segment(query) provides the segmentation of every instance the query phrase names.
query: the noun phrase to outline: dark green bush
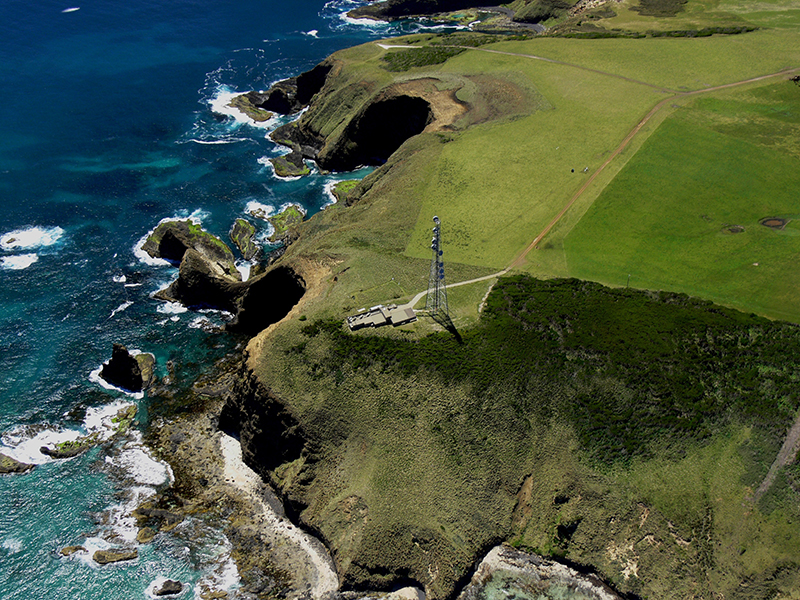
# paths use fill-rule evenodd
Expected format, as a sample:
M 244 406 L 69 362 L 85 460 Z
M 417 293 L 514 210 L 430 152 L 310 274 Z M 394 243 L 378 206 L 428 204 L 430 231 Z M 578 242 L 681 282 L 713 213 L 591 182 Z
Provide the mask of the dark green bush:
M 587 450 L 598 460 L 610 462 L 648 453 L 654 442 L 667 441 L 674 446 L 705 439 L 730 421 L 751 424 L 767 436 L 780 437 L 792 421 L 800 403 L 795 383 L 800 377 L 800 328 L 790 324 L 770 321 L 679 294 L 606 288 L 598 284 L 573 280 L 540 281 L 524 276 L 502 278 L 489 296 L 481 324 L 463 333 L 460 342 L 448 333 L 434 334 L 412 342 L 376 335 L 350 335 L 339 320 L 316 321 L 301 330 L 308 338 L 326 334 L 330 341 L 328 359 L 323 363 L 308 366 L 316 374 L 340 372 L 344 365 L 356 370 L 374 366 L 406 376 L 422 372 L 447 383 L 468 382 L 476 399 L 503 388 L 502 403 L 520 419 L 562 418 L 573 425 Z

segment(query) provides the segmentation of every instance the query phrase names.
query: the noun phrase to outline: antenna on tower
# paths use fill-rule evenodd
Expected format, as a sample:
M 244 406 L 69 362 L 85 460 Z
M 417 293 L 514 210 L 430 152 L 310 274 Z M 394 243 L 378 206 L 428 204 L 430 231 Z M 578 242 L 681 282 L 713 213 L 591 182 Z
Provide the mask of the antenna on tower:
M 441 317 L 449 321 L 449 312 L 446 289 L 444 266 L 442 257 L 443 253 L 441 246 L 441 222 L 438 216 L 433 217 L 434 226 L 432 230 L 433 236 L 431 242 L 432 257 L 429 278 L 429 282 L 425 308 L 431 316 Z

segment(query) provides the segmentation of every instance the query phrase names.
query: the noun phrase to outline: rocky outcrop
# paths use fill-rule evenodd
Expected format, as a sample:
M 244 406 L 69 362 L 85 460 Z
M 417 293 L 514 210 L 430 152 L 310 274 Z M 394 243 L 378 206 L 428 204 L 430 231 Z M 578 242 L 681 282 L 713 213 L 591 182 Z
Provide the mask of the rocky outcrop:
M 266 92 L 251 91 L 238 97 L 244 99 L 249 106 L 265 111 L 270 111 L 286 115 L 295 113 L 304 108 L 323 87 L 329 74 L 334 66 L 333 62 L 326 61 L 303 73 L 297 77 L 283 80 L 275 84 Z
M 187 306 L 195 308 L 214 308 L 235 313 L 237 300 L 247 291 L 248 284 L 230 276 L 218 263 L 208 260 L 206 256 L 193 249 L 188 249 L 184 255 L 180 264 L 178 278 L 167 288 L 158 292 L 156 296 L 160 299 L 179 302 Z
M 311 172 L 309 167 L 304 162 L 305 157 L 299 144 L 292 144 L 290 153 L 282 156 L 270 159 L 270 162 L 275 170 L 276 175 L 280 177 L 297 177 L 307 175 Z
M 234 223 L 229 233 L 230 238 L 239 250 L 245 260 L 249 261 L 257 259 L 260 255 L 261 249 L 255 242 L 256 227 L 246 220 L 239 217 Z
M 182 221 L 167 221 L 159 224 L 142 245 L 142 249 L 154 258 L 160 258 L 179 264 L 187 251 L 194 250 L 202 256 L 218 270 L 234 280 L 241 280 L 241 276 L 235 266 L 235 258 L 229 247 L 221 240 L 215 236 L 203 230 L 201 226 L 189 220 Z
M 166 580 L 159 588 L 153 591 L 154 596 L 160 596 L 175 595 L 180 593 L 183 589 L 183 585 L 181 582 L 173 580 Z
M 67 557 L 79 552 L 87 552 L 86 548 L 82 546 L 78 545 L 67 546 L 62 548 L 59 552 L 61 555 Z
M 497 546 L 490 551 L 480 564 L 470 581 L 456 600 L 478 600 L 487 597 L 487 588 L 504 589 L 504 596 L 543 597 L 573 597 L 588 600 L 618 600 L 622 598 L 595 575 L 582 573 L 563 564 L 505 546 Z
M 0 474 L 19 473 L 26 472 L 34 468 L 34 465 L 20 462 L 4 454 L 0 453 Z
M 99 550 L 94 553 L 93 560 L 99 564 L 103 565 L 108 564 L 136 559 L 138 556 L 138 549 L 113 548 L 106 550 Z
M 153 374 L 154 357 L 149 354 L 131 355 L 125 346 L 115 343 L 113 347 L 112 356 L 108 363 L 104 364 L 100 373 L 100 377 L 113 386 L 135 392 L 139 392 L 150 384 Z

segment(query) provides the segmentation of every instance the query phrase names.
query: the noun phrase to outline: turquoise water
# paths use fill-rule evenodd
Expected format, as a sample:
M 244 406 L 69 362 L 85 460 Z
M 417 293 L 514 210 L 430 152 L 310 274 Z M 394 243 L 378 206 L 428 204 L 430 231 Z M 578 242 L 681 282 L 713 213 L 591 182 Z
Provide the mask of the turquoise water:
M 150 298 L 176 275 L 173 267 L 141 261 L 135 246 L 161 219 L 192 216 L 215 234 L 225 237 L 234 219 L 259 206 L 270 212 L 293 202 L 312 214 L 331 202 L 324 186 L 349 174 L 292 180 L 277 180 L 264 159 L 282 152 L 266 139 L 267 130 L 224 114 L 221 100 L 234 92 L 268 87 L 270 83 L 306 70 L 337 49 L 425 26 L 417 23 L 367 26 L 342 19 L 343 12 L 360 4 L 346 1 L 244 0 L 234 3 L 215 1 L 90 0 L 58 1 L 3 0 L 0 16 L 5 26 L 0 41 L 0 114 L 0 430 L 3 452 L 38 465 L 30 474 L 0 476 L 0 584 L 3 598 L 145 598 L 157 578 L 170 577 L 194 585 L 203 580 L 234 590 L 237 578 L 227 557 L 227 541 L 212 525 L 188 520 L 171 535 L 141 547 L 137 561 L 99 568 L 84 552 L 69 558 L 58 557 L 60 547 L 79 544 L 90 550 L 129 542 L 136 530 L 127 514 L 136 503 L 169 483 L 169 470 L 148 457 L 137 432 L 73 459 L 54 462 L 38 452 L 39 446 L 93 431 L 110 434 L 103 424 L 125 403 L 137 403 L 146 415 L 147 399 L 104 388 L 91 375 L 110 355 L 113 341 L 155 354 L 163 376 L 168 359 L 175 362 L 179 381 L 190 381 L 209 361 L 229 351 L 235 341 L 221 333 L 208 332 L 200 325 L 224 323 L 225 314 L 182 311 Z M 266 222 L 254 220 L 264 237 L 270 232 Z

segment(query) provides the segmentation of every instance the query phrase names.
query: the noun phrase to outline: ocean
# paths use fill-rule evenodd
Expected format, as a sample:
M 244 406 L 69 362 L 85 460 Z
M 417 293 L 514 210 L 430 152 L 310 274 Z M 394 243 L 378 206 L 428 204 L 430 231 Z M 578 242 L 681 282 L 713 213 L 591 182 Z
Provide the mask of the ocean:
M 350 1 L 244 0 L 234 3 L 211 0 L 156 1 L 152 0 L 4 0 L 0 6 L 3 34 L 0 38 L 0 113 L 0 412 L 0 453 L 38 466 L 28 473 L 0 476 L 0 592 L 2 599 L 111 599 L 152 597 L 153 588 L 166 578 L 179 579 L 190 587 L 183 597 L 198 597 L 203 582 L 234 591 L 239 581 L 224 534 L 206 523 L 188 521 L 169 535 L 139 547 L 139 559 L 102 568 L 91 560 L 93 550 L 120 545 L 136 537 L 131 508 L 171 483 L 170 467 L 153 459 L 141 440 L 148 413 L 147 394 L 132 395 L 103 385 L 96 373 L 116 342 L 156 355 L 158 376 L 167 375 L 169 360 L 177 382 L 187 384 L 210 363 L 234 349 L 235 339 L 215 329 L 230 316 L 214 311 L 196 312 L 155 300 L 151 295 L 176 277 L 176 268 L 138 253 L 140 241 L 163 219 L 191 217 L 224 240 L 234 220 L 257 208 L 273 214 L 287 204 L 297 204 L 310 216 L 333 201 L 327 189 L 335 180 L 364 176 L 368 171 L 284 180 L 277 178 L 266 160 L 284 152 L 265 137 L 278 120 L 259 127 L 224 107 L 233 94 L 261 88 L 310 68 L 336 49 L 433 26 L 425 23 L 371 24 L 346 20 L 343 13 L 363 3 Z M 108 441 L 73 459 L 54 460 L 40 453 L 39 447 L 93 433 Z M 138 407 L 137 424 L 129 434 L 111 439 L 113 416 L 131 402 Z M 247 216 L 258 226 L 260 239 L 268 249 L 269 223 Z M 65 558 L 58 551 L 71 544 L 88 549 Z

